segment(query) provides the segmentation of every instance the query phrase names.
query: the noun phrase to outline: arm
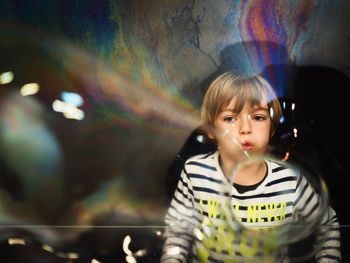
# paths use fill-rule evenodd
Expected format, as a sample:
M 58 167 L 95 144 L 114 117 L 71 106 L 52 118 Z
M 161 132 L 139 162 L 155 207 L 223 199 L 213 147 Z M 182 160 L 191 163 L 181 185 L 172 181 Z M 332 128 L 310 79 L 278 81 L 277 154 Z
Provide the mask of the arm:
M 340 263 L 341 261 L 341 254 L 340 250 L 341 246 L 340 241 L 340 235 L 338 219 L 334 210 L 330 206 L 328 210 L 324 216 L 320 226 L 319 231 L 317 238 L 317 246 L 318 250 L 316 256 L 316 261 L 319 263 L 329 262 L 333 262 Z
M 296 195 L 296 199 L 294 204 L 295 212 L 302 223 L 311 223 L 314 221 L 319 222 L 316 234 L 316 253 L 315 258 L 317 263 L 341 263 L 340 242 L 340 235 L 338 219 L 334 210 L 329 206 L 321 203 L 321 198 L 315 191 L 307 180 L 302 176 L 300 176 L 297 184 Z
M 165 234 L 165 242 L 163 248 L 163 254 L 160 262 L 186 262 L 189 254 L 188 252 L 193 239 L 192 231 L 195 221 L 193 207 L 193 191 L 192 186 L 185 169 L 181 172 L 181 177 L 179 181 L 165 219 L 168 228 Z

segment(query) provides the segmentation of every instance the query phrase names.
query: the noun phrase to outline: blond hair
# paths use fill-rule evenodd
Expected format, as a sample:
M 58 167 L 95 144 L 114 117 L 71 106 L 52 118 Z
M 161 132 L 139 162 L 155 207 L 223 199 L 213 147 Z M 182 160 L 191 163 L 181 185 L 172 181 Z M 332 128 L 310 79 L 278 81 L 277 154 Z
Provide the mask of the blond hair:
M 282 114 L 281 106 L 273 89 L 267 81 L 263 77 L 258 75 L 249 77 L 240 77 L 231 72 L 226 72 L 215 79 L 211 84 L 204 97 L 201 112 L 202 121 L 206 124 L 213 125 L 215 120 L 219 114 L 227 108 L 233 99 L 235 99 L 235 106 L 234 111 L 238 113 L 240 112 L 247 102 L 251 107 L 260 106 L 263 100 L 266 102 L 270 112 L 271 122 L 271 132 L 274 132 L 280 121 Z

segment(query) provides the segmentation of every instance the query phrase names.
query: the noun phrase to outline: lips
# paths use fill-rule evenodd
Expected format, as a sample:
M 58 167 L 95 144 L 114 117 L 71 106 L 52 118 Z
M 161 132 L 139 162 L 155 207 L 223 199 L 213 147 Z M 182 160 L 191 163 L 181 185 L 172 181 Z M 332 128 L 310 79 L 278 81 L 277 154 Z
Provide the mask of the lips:
M 244 142 L 241 144 L 241 145 L 244 150 L 248 151 L 252 150 L 253 146 L 254 147 L 253 143 L 252 143 L 248 141 Z

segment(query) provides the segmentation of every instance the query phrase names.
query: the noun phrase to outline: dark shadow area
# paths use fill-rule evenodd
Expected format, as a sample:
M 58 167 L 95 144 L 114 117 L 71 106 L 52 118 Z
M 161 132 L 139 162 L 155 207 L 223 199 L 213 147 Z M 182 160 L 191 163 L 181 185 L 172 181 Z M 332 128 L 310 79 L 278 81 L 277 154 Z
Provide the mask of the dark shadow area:
M 285 120 L 280 127 L 275 137 L 273 142 L 281 154 L 281 149 L 290 152 L 290 161 L 301 164 L 312 169 L 322 177 L 326 183 L 329 191 L 330 205 L 336 210 L 340 226 L 349 225 L 350 220 L 349 209 L 349 204 L 345 201 L 350 183 L 350 167 L 348 159 L 348 150 L 350 146 L 350 141 L 347 121 L 349 112 L 347 91 L 350 87 L 350 79 L 344 74 L 334 69 L 322 66 L 307 66 L 290 68 L 292 66 L 279 65 L 274 67 L 281 69 L 286 68 L 289 72 L 293 71 L 294 78 L 290 81 L 293 90 L 289 92 L 291 96 L 282 98 L 282 103 L 285 102 Z M 348 262 L 350 259 L 350 254 L 347 248 L 350 244 L 350 239 L 349 232 L 344 229 L 341 233 L 343 262 Z M 298 130 L 297 138 L 294 137 L 293 128 Z M 266 70 L 274 70 L 272 66 Z M 295 109 L 291 110 L 294 102 Z
M 345 213 L 347 204 L 343 202 L 347 189 L 344 187 L 349 184 L 349 163 L 347 160 L 347 152 L 350 145 L 350 140 L 346 120 L 349 112 L 348 105 L 347 91 L 350 87 L 350 79 L 344 74 L 331 68 L 320 66 L 311 66 L 295 67 L 283 65 L 275 65 L 265 69 L 271 71 L 275 67 L 281 69 L 285 68 L 289 72 L 293 71 L 294 78 L 289 81 L 294 90 L 286 92 L 289 96 L 281 97 L 281 102 L 284 107 L 284 121 L 280 126 L 273 141 L 275 148 L 279 148 L 290 151 L 290 159 L 310 165 L 319 173 L 326 182 L 329 188 L 330 197 L 332 206 L 336 208 L 341 224 L 348 224 L 350 219 Z M 297 137 L 294 136 L 293 129 L 297 128 Z
M 17 233 L 11 235 L 22 241 L 15 243 L 5 240 L 0 241 L 1 262 L 18 263 L 65 263 L 70 262 L 79 263 L 104 262 L 102 263 L 129 262 L 134 259 L 141 263 L 159 262 L 162 249 L 162 240 L 161 233 L 164 229 L 152 229 L 139 227 L 134 229 L 130 228 L 93 228 L 80 235 L 78 240 L 56 244 L 45 243 L 37 236 L 27 230 L 24 231 L 17 229 L 13 232 Z M 72 227 L 58 230 L 62 235 L 68 235 L 71 233 L 79 232 L 83 229 Z M 130 242 L 127 246 L 127 250 L 123 242 L 128 235 L 130 238 Z M 133 251 L 132 259 L 127 259 L 127 251 Z M 50 231 L 49 227 L 44 231 Z
M 166 187 L 168 198 L 168 203 L 170 203 L 176 188 L 182 170 L 186 161 L 191 157 L 196 155 L 210 152 L 216 150 L 216 146 L 206 135 L 206 133 L 203 127 L 199 127 L 194 130 L 184 144 L 181 150 L 172 163 L 169 168 L 166 175 L 165 180 Z

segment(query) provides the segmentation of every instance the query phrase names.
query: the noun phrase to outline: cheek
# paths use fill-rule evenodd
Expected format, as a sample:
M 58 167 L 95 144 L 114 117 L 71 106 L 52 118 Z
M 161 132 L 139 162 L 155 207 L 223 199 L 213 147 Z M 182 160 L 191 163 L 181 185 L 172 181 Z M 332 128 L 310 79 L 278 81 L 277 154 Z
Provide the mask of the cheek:
M 270 124 L 263 124 L 265 125 L 260 125 L 256 126 L 255 134 L 261 138 L 262 139 L 264 138 L 265 140 L 269 140 L 271 136 L 271 129 Z
M 214 133 L 218 136 L 222 136 L 226 134 L 228 130 L 228 126 L 225 122 L 219 121 L 218 121 L 214 123 L 214 130 L 215 128 Z
M 270 129 L 266 129 L 262 130 L 262 131 L 258 133 L 258 135 L 260 138 L 261 143 L 264 144 L 268 144 L 270 140 L 271 136 Z
M 232 140 L 233 137 L 234 139 L 234 130 L 230 125 L 223 123 L 221 125 L 217 125 L 215 128 L 215 137 L 218 143 L 220 144 L 224 144 L 224 143 Z
M 232 139 L 237 139 L 238 136 L 237 133 L 236 129 L 234 127 L 228 126 L 229 127 L 225 127 L 219 131 L 218 131 L 217 135 L 218 138 L 221 137 L 222 141 L 232 141 Z

